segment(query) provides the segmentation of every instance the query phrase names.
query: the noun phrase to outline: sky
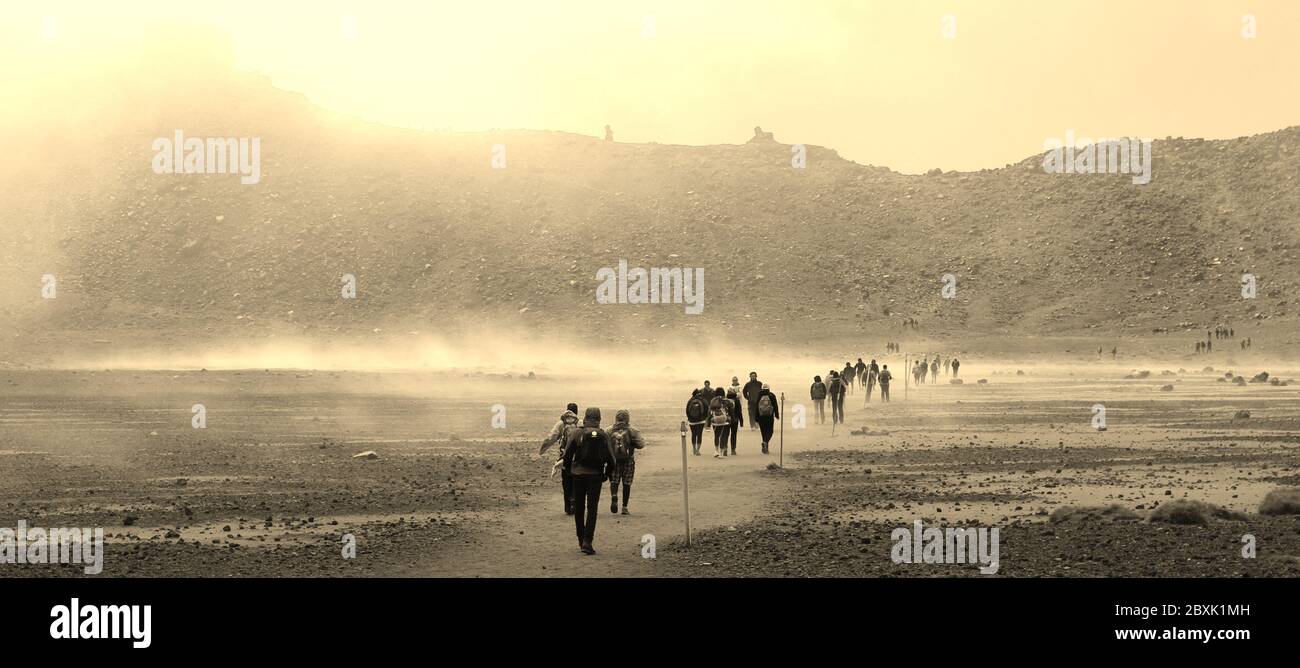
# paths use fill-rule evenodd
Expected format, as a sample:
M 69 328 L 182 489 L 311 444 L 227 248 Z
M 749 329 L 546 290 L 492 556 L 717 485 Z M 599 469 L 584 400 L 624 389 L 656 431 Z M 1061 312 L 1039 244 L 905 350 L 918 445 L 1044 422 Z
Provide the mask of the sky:
M 1 83 L 20 101 L 26 86 L 76 87 L 112 52 L 129 52 L 161 28 L 183 43 L 189 31 L 216 30 L 229 34 L 238 68 L 266 74 L 277 87 L 303 93 L 320 106 L 380 123 L 435 130 L 546 129 L 600 136 L 608 123 L 619 141 L 688 144 L 742 143 L 758 124 L 784 142 L 828 146 L 848 159 L 907 172 L 996 168 L 1042 151 L 1045 140 L 1072 132 L 1079 137 L 1236 137 L 1300 125 L 1300 2 L 1283 0 L 626 0 L 366 0 L 228 0 L 218 3 L 189 0 L 37 1 L 6 8 L 0 30 Z

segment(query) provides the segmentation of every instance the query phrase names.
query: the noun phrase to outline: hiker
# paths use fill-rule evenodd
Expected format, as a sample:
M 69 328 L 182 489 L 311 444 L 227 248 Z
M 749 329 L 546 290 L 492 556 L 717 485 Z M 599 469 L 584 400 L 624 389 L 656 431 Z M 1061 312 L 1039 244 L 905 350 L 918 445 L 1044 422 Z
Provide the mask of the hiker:
M 737 455 L 736 446 L 739 428 L 743 425 L 743 415 L 744 411 L 739 404 L 739 395 L 735 390 L 729 389 L 726 396 L 731 408 L 731 421 L 728 428 L 731 452 L 732 457 Z
M 878 379 L 881 391 L 881 398 L 883 402 L 890 402 L 890 393 L 889 389 L 892 376 L 886 363 L 882 368 L 879 374 Z
M 958 373 L 960 364 L 959 359 L 953 358 L 952 363 L 952 373 L 954 378 L 958 377 Z
M 581 550 L 584 554 L 595 554 L 592 546 L 598 513 L 599 498 L 605 482 L 617 460 L 608 433 L 600 429 L 601 413 L 599 407 L 587 407 L 581 429 L 572 431 L 565 447 L 564 463 L 572 475 L 574 500 L 573 505 L 576 532 Z
M 569 402 L 565 411 L 542 443 L 538 455 L 544 454 L 553 445 L 560 444 L 559 453 L 556 462 L 563 461 L 565 449 L 570 433 L 578 428 L 578 404 Z M 562 491 L 564 498 L 564 508 L 566 514 L 573 514 L 572 504 L 573 500 L 572 480 L 571 475 L 567 467 L 561 466 Z
M 714 398 L 710 401 L 709 408 L 710 417 L 709 422 L 713 432 L 715 448 L 714 458 L 727 456 L 727 444 L 733 409 L 730 402 L 725 398 L 725 391 L 721 388 L 717 388 Z
M 816 419 L 818 424 L 824 424 L 824 405 L 827 392 L 827 386 L 822 380 L 821 375 L 814 376 L 813 382 L 810 388 L 810 397 L 815 406 L 815 411 Z
M 877 382 L 879 371 L 879 367 L 876 360 L 873 357 L 866 370 L 866 395 L 864 403 L 869 402 L 872 393 Z
M 951 366 L 952 360 L 949 356 L 949 358 L 945 358 L 944 362 L 945 372 L 945 376 L 951 376 L 952 369 Z M 1099 348 L 1099 355 L 1101 352 Z
M 940 365 L 938 356 L 932 361 L 930 369 L 931 369 L 931 374 L 932 382 L 938 383 L 939 364 Z
M 756 419 L 756 402 L 763 385 L 757 378 L 757 373 L 752 370 L 749 374 L 749 381 L 744 385 L 741 395 L 747 404 L 751 430 L 757 428 Z
M 1117 356 L 1117 347 L 1113 347 L 1111 353 L 1112 353 L 1112 357 L 1114 360 Z
M 777 397 L 771 392 L 768 384 L 762 384 L 755 405 L 756 420 L 759 424 L 762 441 L 762 454 L 767 455 L 769 451 L 769 444 L 773 431 L 774 421 L 780 418 Z
M 741 386 L 738 380 L 738 377 L 732 376 L 731 383 L 727 390 L 728 395 L 734 394 L 737 395 L 737 400 L 739 396 L 741 391 Z
M 701 396 L 708 402 L 715 394 L 715 390 L 711 385 L 710 381 L 706 380 L 705 379 L 703 387 L 701 390 Z
M 699 456 L 702 442 L 702 436 L 708 417 L 708 406 L 702 395 L 701 390 L 697 389 L 692 391 L 692 396 L 686 407 L 686 414 L 691 433 L 691 443 L 694 455 Z
M 612 444 L 615 461 L 609 477 L 611 500 L 611 513 L 619 513 L 618 490 L 619 483 L 622 482 L 622 515 L 629 515 L 628 504 L 635 471 L 635 451 L 644 447 L 644 441 L 638 430 L 630 427 L 630 412 L 624 408 L 616 413 L 615 423 L 607 432 Z
M 832 371 L 828 385 L 828 393 L 830 397 L 832 405 L 832 414 L 833 424 L 839 424 L 844 422 L 843 406 L 844 402 L 844 397 L 847 391 L 837 372 Z
M 853 390 L 854 384 L 853 380 L 855 376 L 854 368 L 846 361 L 844 368 L 841 372 L 841 379 L 846 385 L 846 389 L 851 392 Z
M 865 373 L 868 366 L 863 362 L 862 358 L 858 358 L 857 362 L 854 366 L 855 375 L 857 382 L 860 386 L 865 385 Z
M 612 142 L 614 139 L 613 133 L 610 125 L 606 124 L 604 128 L 605 132 L 605 141 Z

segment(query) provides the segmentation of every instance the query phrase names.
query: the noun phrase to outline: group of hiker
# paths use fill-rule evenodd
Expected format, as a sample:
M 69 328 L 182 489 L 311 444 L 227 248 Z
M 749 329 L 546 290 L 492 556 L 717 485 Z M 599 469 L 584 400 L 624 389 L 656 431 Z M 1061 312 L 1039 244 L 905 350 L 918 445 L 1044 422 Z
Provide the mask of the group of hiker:
M 690 429 L 692 451 L 695 456 L 700 456 L 705 427 L 713 431 L 714 458 L 737 456 L 737 441 L 740 428 L 744 426 L 747 413 L 751 430 L 760 430 L 762 455 L 768 454 L 775 421 L 780 419 L 779 401 L 769 385 L 758 380 L 757 372 L 750 371 L 748 383 L 741 387 L 738 377 L 733 376 L 729 388 L 713 387 L 711 381 L 705 380 L 702 388 L 693 390 L 685 409 L 687 423 Z M 741 410 L 742 399 L 747 410 Z
M 828 398 L 832 405 L 832 424 L 842 424 L 844 420 L 844 401 L 847 395 L 853 392 L 855 387 L 862 387 L 865 391 L 864 404 L 868 402 L 879 385 L 881 401 L 890 402 L 890 384 L 893 376 L 887 364 L 881 365 L 873 357 L 868 364 L 859 357 L 856 364 L 845 363 L 843 370 L 829 370 L 825 381 L 821 375 L 814 376 L 810 389 L 810 397 L 815 407 L 815 419 L 818 424 L 825 424 L 825 403 Z M 917 384 L 924 384 L 926 374 L 937 380 L 940 366 L 940 355 L 935 355 L 933 361 L 918 360 L 913 366 L 912 372 Z M 959 374 L 960 362 L 955 356 L 942 361 L 946 373 L 955 378 Z
M 573 515 L 580 550 L 586 554 L 594 554 L 593 542 L 601 492 L 606 480 L 610 483 L 611 513 L 619 513 L 619 485 L 622 489 L 622 514 L 627 515 L 632 482 L 634 478 L 636 450 L 644 448 L 644 441 L 638 430 L 630 427 L 630 413 L 626 409 L 617 411 L 613 426 L 601 430 L 601 410 L 597 407 L 588 407 L 579 425 L 578 404 L 570 403 L 541 445 L 539 454 L 543 454 L 553 446 L 559 445 L 559 455 L 552 469 L 552 476 L 558 468 L 561 475 L 565 514 Z

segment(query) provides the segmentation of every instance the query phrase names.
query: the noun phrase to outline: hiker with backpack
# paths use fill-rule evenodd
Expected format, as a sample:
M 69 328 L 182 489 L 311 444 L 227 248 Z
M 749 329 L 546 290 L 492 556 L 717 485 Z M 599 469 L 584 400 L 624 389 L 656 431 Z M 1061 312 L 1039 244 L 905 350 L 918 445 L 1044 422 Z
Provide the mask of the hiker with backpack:
M 727 390 L 728 395 L 734 394 L 739 397 L 741 390 L 741 386 L 739 382 L 738 377 L 732 376 L 731 383 Z
M 859 386 L 865 386 L 865 373 L 868 366 L 863 362 L 862 358 L 858 358 L 857 363 L 854 365 L 855 379 Z
M 855 374 L 854 369 L 847 360 L 840 375 L 842 382 L 844 382 L 848 391 L 852 392 L 854 385 L 854 380 Z
M 702 396 L 701 390 L 697 389 L 692 391 L 692 396 L 686 407 L 686 413 L 687 421 L 691 431 L 691 443 L 694 455 L 699 456 L 702 443 L 702 435 L 709 416 L 708 405 Z
M 847 390 L 842 379 L 837 372 L 832 371 L 828 385 L 828 393 L 830 397 L 832 405 L 832 416 L 833 424 L 839 424 L 844 422 L 844 415 L 843 410 L 844 400 Z
M 957 378 L 958 374 L 960 363 L 957 358 L 953 358 L 951 364 L 953 378 Z
M 598 515 L 599 499 L 603 486 L 617 460 L 609 434 L 600 428 L 601 412 L 598 407 L 590 407 L 586 409 L 581 429 L 572 431 L 565 447 L 564 462 L 573 479 L 573 505 L 576 532 L 580 549 L 585 554 L 595 554 L 592 544 Z
M 749 374 L 749 380 L 744 386 L 741 393 L 742 397 L 746 401 L 750 420 L 750 429 L 756 428 L 756 402 L 763 385 L 757 378 L 757 373 L 752 370 Z
M 813 382 L 810 388 L 810 397 L 815 406 L 816 419 L 818 424 L 824 424 L 824 405 L 827 394 L 827 386 L 822 380 L 821 375 L 814 376 Z
M 892 379 L 892 375 L 888 368 L 887 364 L 882 367 L 878 379 L 881 390 L 881 398 L 883 402 L 890 402 L 890 382 Z
M 744 411 L 740 406 L 738 393 L 733 389 L 728 389 L 726 396 L 731 406 L 731 420 L 728 430 L 730 442 L 731 453 L 732 457 L 737 455 L 736 447 L 739 429 L 743 424 L 743 415 Z
M 624 408 L 616 413 L 615 424 L 607 431 L 612 444 L 615 461 L 609 478 L 611 494 L 611 513 L 619 513 L 618 489 L 620 481 L 622 484 L 622 515 L 629 515 L 628 504 L 635 471 L 635 451 L 644 447 L 644 441 L 638 430 L 630 427 L 630 412 Z
M 873 358 L 867 367 L 866 372 L 866 395 L 864 403 L 869 402 L 872 393 L 876 385 L 879 372 L 879 367 L 876 360 Z
M 709 424 L 713 430 L 715 447 L 715 458 L 727 456 L 727 445 L 734 407 L 725 395 L 725 391 L 721 388 L 717 388 L 715 395 L 709 405 Z
M 933 382 L 937 383 L 938 381 L 939 366 L 940 364 L 938 356 L 937 355 L 930 365 L 932 383 Z
M 769 445 L 773 432 L 774 421 L 780 418 L 777 398 L 770 390 L 769 384 L 762 384 L 755 403 L 755 419 L 758 423 L 762 440 L 762 454 L 767 455 L 769 451 Z
M 578 428 L 577 403 L 570 403 L 541 445 L 539 455 L 544 454 L 553 445 L 560 444 L 559 455 L 556 460 L 557 464 L 563 461 L 565 445 L 571 432 Z M 572 479 L 567 467 L 560 466 L 565 513 L 573 514 L 572 505 L 573 498 L 572 491 Z

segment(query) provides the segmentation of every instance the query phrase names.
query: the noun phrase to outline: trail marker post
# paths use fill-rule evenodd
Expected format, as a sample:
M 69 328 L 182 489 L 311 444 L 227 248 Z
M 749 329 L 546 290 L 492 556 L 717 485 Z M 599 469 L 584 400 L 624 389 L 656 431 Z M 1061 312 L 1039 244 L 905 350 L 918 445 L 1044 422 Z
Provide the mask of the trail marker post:
M 781 409 L 779 449 L 779 467 L 783 468 L 783 440 L 784 428 L 785 404 L 784 391 L 781 394 Z
M 682 449 L 682 463 L 684 507 L 686 546 L 691 548 L 691 536 L 689 502 L 688 464 L 687 449 L 687 426 L 685 421 L 680 422 L 680 430 Z

